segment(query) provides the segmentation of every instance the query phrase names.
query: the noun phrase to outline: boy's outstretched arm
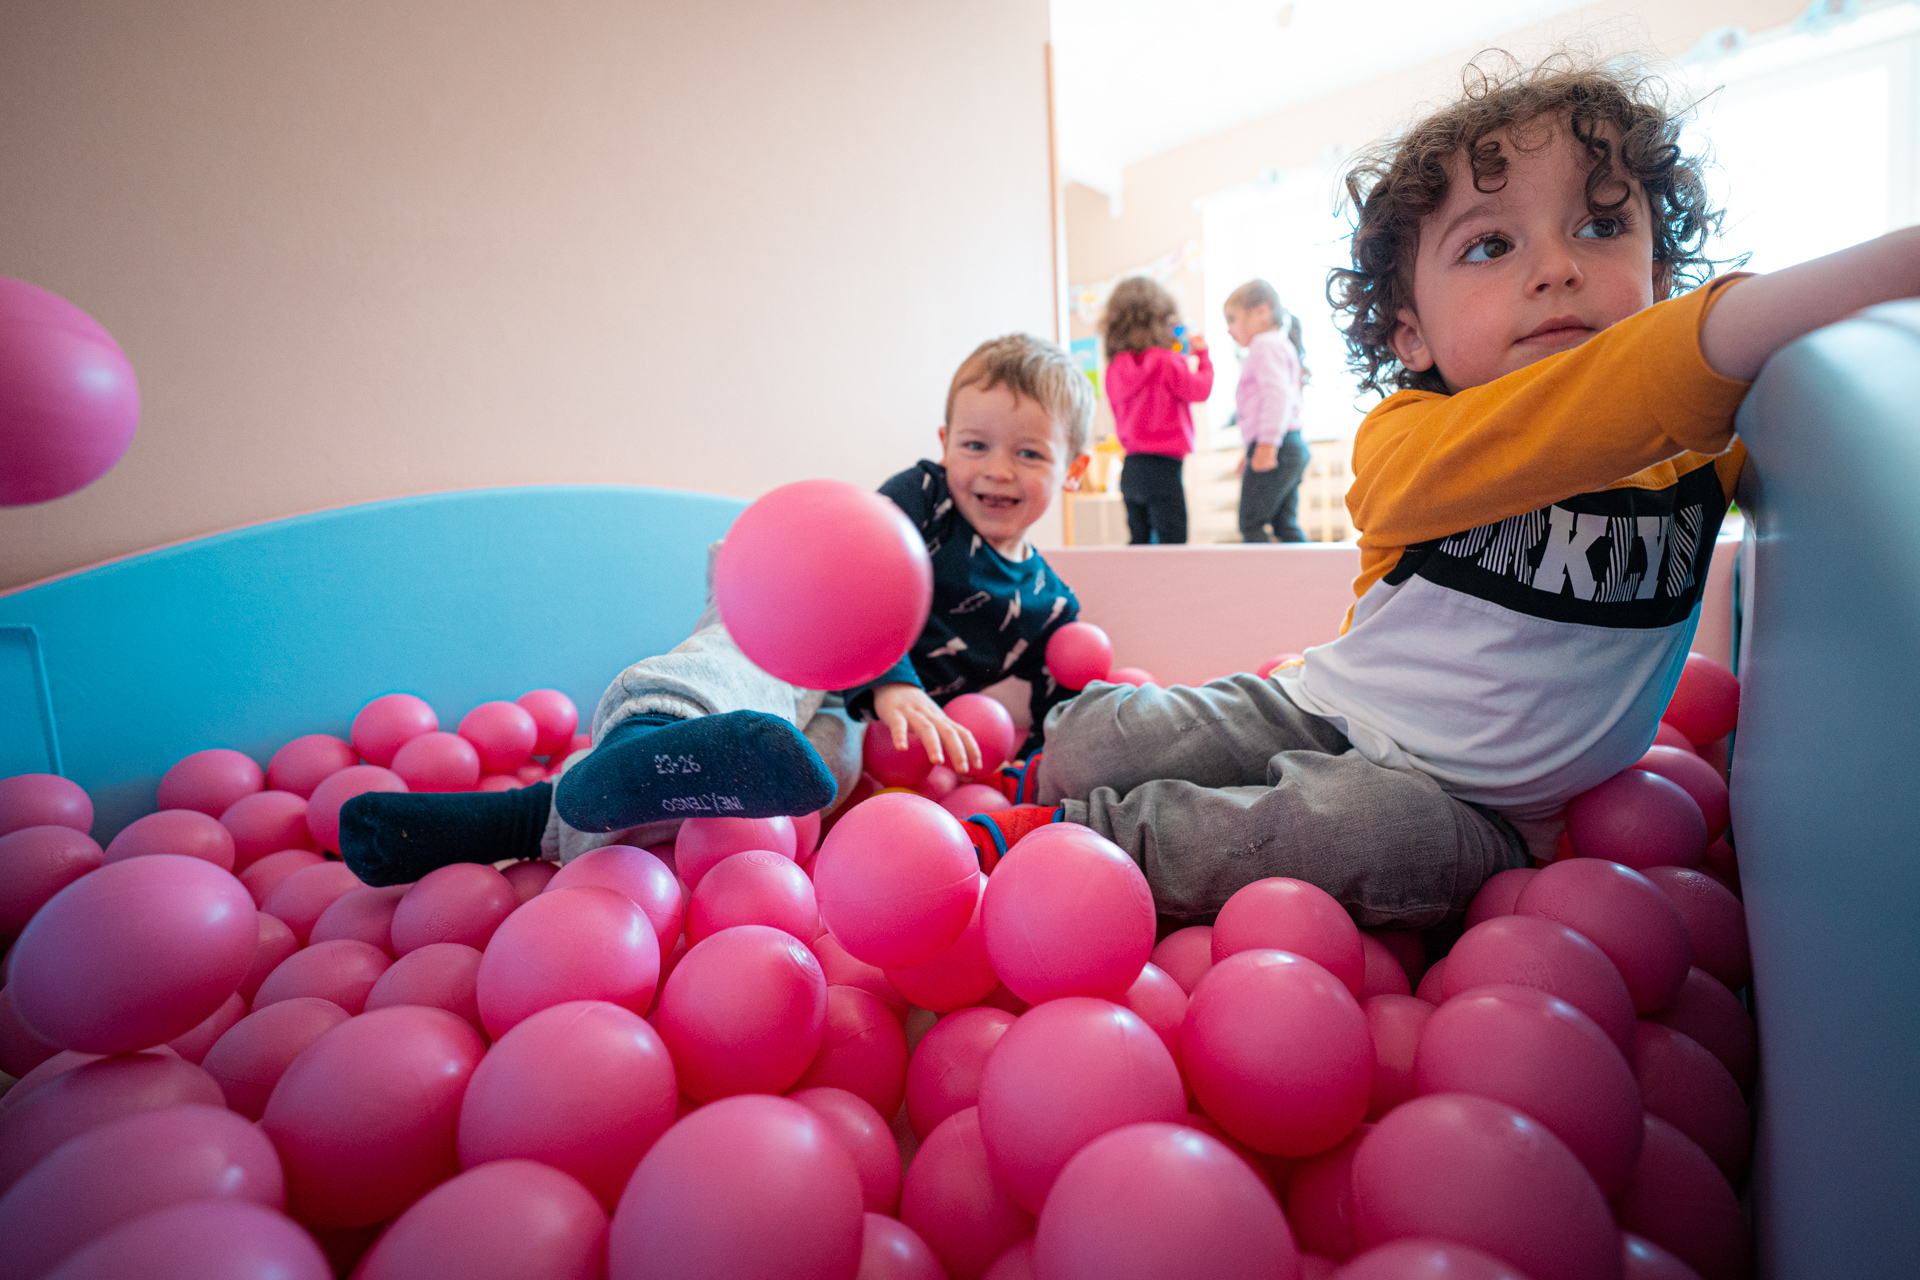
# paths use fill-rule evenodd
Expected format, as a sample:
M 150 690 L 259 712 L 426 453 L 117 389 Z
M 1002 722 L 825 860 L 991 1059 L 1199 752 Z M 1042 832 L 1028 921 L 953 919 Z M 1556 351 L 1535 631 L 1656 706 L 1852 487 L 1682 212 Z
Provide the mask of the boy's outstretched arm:
M 1920 295 L 1920 227 L 1910 227 L 1801 264 L 1745 280 L 1729 289 L 1704 319 L 1699 338 L 1702 355 L 1715 371 L 1733 379 L 1752 380 L 1775 351 L 1795 339 L 1876 303 Z

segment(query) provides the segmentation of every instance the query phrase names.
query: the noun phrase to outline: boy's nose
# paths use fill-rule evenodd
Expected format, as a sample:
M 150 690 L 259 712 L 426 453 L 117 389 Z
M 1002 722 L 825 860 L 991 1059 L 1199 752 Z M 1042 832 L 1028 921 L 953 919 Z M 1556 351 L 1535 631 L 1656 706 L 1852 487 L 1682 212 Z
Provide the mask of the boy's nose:
M 1582 277 L 1577 260 L 1566 247 L 1555 242 L 1541 251 L 1533 264 L 1530 287 L 1536 294 L 1549 292 L 1556 289 L 1571 289 L 1579 287 Z

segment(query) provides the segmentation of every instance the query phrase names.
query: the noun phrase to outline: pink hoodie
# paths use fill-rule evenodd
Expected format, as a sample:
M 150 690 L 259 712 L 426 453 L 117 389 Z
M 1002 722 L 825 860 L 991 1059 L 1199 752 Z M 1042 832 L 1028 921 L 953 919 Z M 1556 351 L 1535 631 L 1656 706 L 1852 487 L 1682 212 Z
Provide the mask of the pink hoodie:
M 1120 352 L 1109 361 L 1105 376 L 1106 394 L 1113 411 L 1119 440 L 1126 453 L 1148 453 L 1179 458 L 1193 452 L 1195 432 L 1189 403 L 1207 399 L 1212 390 L 1213 370 L 1208 351 L 1197 352 L 1198 370 L 1189 370 L 1185 356 L 1163 348 L 1150 348 L 1142 352 Z

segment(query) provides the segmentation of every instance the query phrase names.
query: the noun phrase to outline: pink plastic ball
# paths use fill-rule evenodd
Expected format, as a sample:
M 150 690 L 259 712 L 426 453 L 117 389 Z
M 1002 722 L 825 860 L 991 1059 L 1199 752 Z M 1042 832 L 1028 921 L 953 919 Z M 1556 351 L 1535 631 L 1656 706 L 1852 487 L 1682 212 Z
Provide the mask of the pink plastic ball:
M 1410 983 L 1417 982 L 1427 968 L 1424 936 L 1419 930 L 1405 929 L 1370 929 L 1362 931 L 1365 935 L 1381 943 L 1394 957 L 1406 974 Z
M 960 787 L 961 783 L 960 775 L 943 763 L 930 768 L 926 776 L 915 788 L 919 793 L 937 802 L 942 801 Z
M 1752 1150 L 1752 1120 L 1735 1080 L 1717 1058 L 1690 1038 L 1661 1024 L 1643 1021 L 1637 1025 L 1631 1064 L 1647 1114 L 1668 1121 L 1703 1149 L 1731 1183 L 1739 1183 L 1746 1173 Z
M 1291 1231 L 1267 1187 L 1230 1148 L 1201 1133 L 1177 1124 L 1134 1124 L 1088 1142 L 1065 1166 L 1039 1215 L 1034 1239 L 1036 1271 L 1052 1280 L 1158 1280 L 1232 1276 L 1263 1280 L 1297 1280 L 1300 1264 Z
M 581 854 L 554 873 L 547 886 L 547 892 L 585 885 L 597 885 L 623 894 L 636 903 L 651 923 L 664 952 L 670 950 L 681 934 L 686 905 L 680 881 L 669 866 L 652 852 L 628 846 L 610 845 Z
M 822 921 L 855 958 L 886 968 L 912 968 L 933 959 L 959 940 L 977 901 L 978 856 L 959 822 L 939 806 L 912 793 L 875 795 L 841 818 L 826 837 L 812 871 Z
M 503 701 L 488 701 L 477 706 L 460 721 L 459 734 L 474 746 L 486 773 L 508 773 L 522 765 L 531 755 L 539 737 L 538 725 L 531 714 L 516 703 Z
M 0 1201 L 0 1238 L 8 1241 L 7 1270 L 16 1276 L 43 1275 L 86 1244 L 140 1216 L 177 1204 L 205 1200 L 235 1200 L 277 1209 L 285 1201 L 280 1162 L 272 1146 L 253 1124 L 221 1107 L 183 1105 L 126 1117 L 94 1128 L 63 1145 L 19 1180 Z
M 426 944 L 452 941 L 484 951 L 498 927 L 521 905 L 511 885 L 499 871 L 481 863 L 456 863 L 436 868 L 407 889 L 394 912 L 392 938 L 395 955 L 403 955 Z
M 1002 1253 L 1034 1232 L 1034 1217 L 1016 1201 L 990 1169 L 978 1108 L 968 1107 L 948 1117 L 928 1134 L 909 1165 L 902 1189 L 900 1218 L 926 1241 L 954 1280 L 978 1280 Z
M 1686 791 L 1700 809 L 1707 823 L 1709 841 L 1721 838 L 1729 824 L 1729 793 L 1726 780 L 1717 769 L 1689 749 L 1655 745 L 1632 767 L 1665 777 Z
M 870 1210 L 864 1216 L 863 1244 L 857 1280 L 947 1280 L 947 1274 L 932 1250 L 910 1227 L 894 1218 Z
M 261 857 L 239 873 L 239 878 L 258 906 L 262 907 L 280 883 L 297 871 L 326 862 L 325 856 L 318 852 L 305 849 L 287 849 Z
M 439 722 L 430 705 L 412 694 L 393 693 L 373 699 L 356 714 L 350 730 L 351 742 L 359 757 L 370 765 L 388 767 L 399 748 L 412 738 L 438 730 Z
M 461 792 L 473 790 L 478 784 L 482 770 L 481 759 L 473 744 L 459 734 L 436 731 L 411 738 L 395 752 L 390 767 L 412 792 Z
M 1106 678 L 1108 682 L 1134 685 L 1135 687 L 1157 683 L 1152 674 L 1142 668 L 1129 666 L 1113 669 Z
M 989 1054 L 1016 1020 L 1013 1014 L 998 1009 L 978 1007 L 961 1010 L 937 1021 L 915 1047 L 908 1067 L 905 1096 L 909 1122 L 916 1136 L 924 1140 L 938 1125 L 952 1115 L 978 1105 L 981 1081 Z
M 65 826 L 85 834 L 92 829 L 93 805 L 85 790 L 68 779 L 52 774 L 28 773 L 0 778 L 0 836 L 29 827 L 52 825 Z
M 998 788 L 978 783 L 969 783 L 958 786 L 937 801 L 949 813 L 963 821 L 977 814 L 998 812 L 1012 807 L 1012 803 Z
M 560 870 L 559 864 L 539 859 L 531 859 L 516 862 L 500 870 L 513 888 L 517 901 L 523 903 L 544 890 Z
M 660 976 L 659 944 L 644 914 L 629 898 L 596 885 L 540 894 L 508 915 L 487 943 L 477 974 L 477 1004 L 488 1035 L 496 1039 L 537 1010 L 576 1000 L 605 1000 L 642 1015 L 650 1005 Z
M 1189 1084 L 1203 1107 L 1228 1133 L 1258 1151 L 1289 1156 L 1304 1156 L 1332 1147 L 1359 1124 L 1367 1111 L 1375 1056 L 1364 1012 L 1344 984 L 1322 967 L 1293 953 L 1254 949 L 1218 962 L 1195 988 L 1182 1032 L 1183 1062 Z
M 979 1108 L 981 1128 L 995 1177 L 1026 1210 L 1037 1212 L 1067 1159 L 1095 1137 L 1125 1125 L 1147 1121 L 1179 1122 L 1187 1112 L 1179 1070 L 1159 1037 L 1135 1013 L 1106 1001 L 1084 997 L 1068 997 L 1037 1005 L 1009 1028 L 987 1061 L 981 1080 Z
M 187 1061 L 200 1064 L 214 1042 L 248 1013 L 248 1001 L 236 992 L 217 1010 L 189 1031 L 168 1041 L 167 1045 Z
M 766 850 L 751 850 L 729 856 L 709 870 L 692 893 L 686 916 L 686 937 L 693 946 L 723 929 L 748 924 L 766 925 L 789 933 L 805 943 L 818 932 L 819 914 L 811 881 L 791 858 Z
M 1155 945 L 1150 957 L 1151 962 L 1169 975 L 1189 994 L 1200 979 L 1213 964 L 1211 936 L 1213 927 L 1202 925 L 1182 928 L 1168 935 Z
M 817 960 L 805 945 L 784 932 L 763 926 L 748 925 L 722 931 L 689 949 L 663 987 L 655 1025 L 674 1056 L 681 1091 L 702 1102 L 747 1092 L 783 1093 L 801 1079 L 822 1044 L 828 1005 L 826 984 Z
M 253 1000 L 254 1007 L 263 1008 L 281 1000 L 299 997 L 317 997 L 331 1001 L 352 1014 L 360 1014 L 373 987 L 392 962 L 384 951 L 352 938 L 313 944 L 290 956 L 265 979 Z
M 902 1025 L 879 999 L 858 988 L 828 986 L 824 1027 L 818 1051 L 796 1083 L 797 1088 L 832 1087 L 856 1094 L 885 1116 L 897 1114 L 903 1097 L 909 1052 Z
M 1441 957 L 1429 966 L 1415 987 L 1414 994 L 1417 999 L 1436 1007 L 1444 1001 L 1443 989 L 1444 977 L 1451 954 Z
M 5 988 L 0 986 L 0 1071 L 18 1080 L 61 1052 L 58 1046 L 42 1039 L 22 1023 Z
M 1686 735 L 1672 725 L 1663 721 L 1657 727 L 1653 745 L 1675 748 L 1697 754 L 1696 749 Z
M 0 508 L 47 502 L 85 488 L 110 470 L 126 452 L 139 425 L 140 395 L 134 372 L 115 339 L 87 313 L 60 297 L 19 280 L 0 277 Z
M 919 787 L 934 766 L 925 746 L 917 737 L 910 735 L 907 746 L 903 749 L 896 746 L 891 728 L 879 719 L 868 722 L 863 733 L 863 759 L 865 771 L 885 786 Z
M 560 756 L 570 752 L 573 735 L 579 723 L 578 709 L 572 699 L 562 692 L 552 689 L 537 689 L 522 695 L 514 701 L 533 718 L 538 732 L 532 754 L 540 756 Z
M 197 811 L 185 809 L 166 809 L 138 819 L 125 828 L 105 847 L 103 859 L 107 863 L 156 854 L 168 854 L 202 859 L 225 871 L 233 871 L 235 862 L 234 840 L 226 828 L 215 819 Z
M 253 957 L 259 934 L 248 893 L 232 875 L 201 859 L 159 854 L 105 865 L 61 889 L 31 919 L 11 952 L 9 989 L 22 1022 L 48 1042 L 87 1052 L 116 1053 L 149 1047 L 186 1032 L 217 1010 L 237 988 Z
M 286 924 L 277 917 L 256 910 L 257 939 L 253 958 L 239 985 L 238 993 L 250 1003 L 262 982 L 280 963 L 299 949 L 300 943 Z
M 1034 1257 L 1034 1242 L 1032 1237 L 1027 1237 L 1008 1248 L 984 1274 L 983 1280 L 1039 1280 Z M 1303 1280 L 1312 1279 L 1303 1272 Z
M 517 1280 L 599 1280 L 603 1275 L 608 1222 L 605 1210 L 579 1182 L 558 1169 L 525 1159 L 504 1159 L 469 1170 L 432 1189 L 409 1207 L 380 1235 L 354 1272 L 355 1280 L 468 1280 L 479 1277 L 513 1277 Z
M 1085 995 L 1120 1000 L 1138 976 L 1154 946 L 1155 914 L 1151 891 L 1139 866 L 1118 847 L 1089 829 L 1072 824 L 1053 824 L 1021 840 L 995 868 L 986 888 L 983 919 L 987 950 L 1002 981 L 1018 996 L 1034 1004 L 1064 996 Z
M 1630 1233 L 1622 1233 L 1624 1271 L 1622 1280 L 1699 1280 L 1699 1276 L 1675 1255 L 1652 1242 Z
M 1686 931 L 1692 963 L 1718 979 L 1731 990 L 1737 991 L 1747 986 L 1753 976 L 1743 904 L 1724 886 L 1704 873 L 1681 867 L 1652 867 L 1642 873 L 1664 893 L 1679 913 Z
M 307 820 L 309 832 L 322 849 L 339 854 L 339 815 L 341 807 L 349 798 L 368 792 L 406 792 L 407 784 L 389 769 L 372 765 L 360 765 L 337 771 L 316 786 L 308 801 Z
M 972 732 L 980 751 L 982 762 L 978 774 L 983 776 L 995 772 L 1000 765 L 1013 758 L 1019 737 L 1010 713 L 997 699 L 982 693 L 968 693 L 952 699 L 944 705 L 943 710 L 949 718 Z
M 1573 1153 L 1545 1127 L 1500 1102 L 1461 1094 L 1435 1094 L 1409 1101 L 1383 1118 L 1358 1148 L 1353 1170 L 1357 1239 L 1367 1248 L 1406 1238 L 1439 1238 L 1478 1248 L 1518 1268 L 1532 1280 L 1618 1280 L 1621 1264 L 1619 1240 L 1607 1202 Z
M 307 800 L 287 791 L 265 790 L 242 797 L 221 814 L 219 820 L 233 838 L 235 855 L 234 870 L 239 873 L 263 856 L 286 849 L 317 849 L 306 823 Z
M 206 1071 L 163 1049 L 151 1052 L 102 1058 L 62 1069 L 60 1054 L 35 1070 L 49 1072 L 36 1084 L 25 1078 L 10 1091 L 0 1115 L 0 1195 L 4 1195 L 25 1173 L 71 1138 L 123 1117 L 191 1103 L 218 1107 L 224 1104 L 219 1086 Z
M 324 861 L 294 871 L 273 887 L 261 909 L 285 922 L 304 946 L 310 941 L 312 928 L 324 911 L 345 894 L 365 886 L 343 862 Z
M 480 1037 L 465 1022 L 444 1010 L 404 1006 L 363 1014 L 322 1035 L 286 1069 L 270 1098 L 260 1123 L 281 1154 L 287 1173 L 289 1207 L 295 1217 L 318 1226 L 351 1227 L 385 1221 L 457 1170 L 456 1131 L 461 1096 L 484 1051 Z
M 674 843 L 674 869 L 690 889 L 696 888 L 706 872 L 728 856 L 753 849 L 763 849 L 793 857 L 797 847 L 792 819 L 787 816 L 761 819 L 733 818 L 692 818 L 682 823 Z
M 64 825 L 43 825 L 22 828 L 0 836 L 0 946 L 18 936 L 32 916 L 60 890 L 102 865 L 104 858 L 100 846 L 84 833 Z
M 493 1046 L 470 1080 L 458 1121 L 461 1164 L 470 1169 L 489 1161 L 517 1158 L 538 1160 L 577 1178 L 607 1207 L 614 1205 L 638 1161 L 674 1121 L 677 1091 L 673 1064 L 658 1033 L 634 1012 L 602 1001 L 567 1003 L 539 1011 L 518 1024 Z
M 1758 1061 L 1757 1032 L 1754 1021 L 1740 1000 L 1715 978 L 1696 967 L 1691 969 L 1680 993 L 1671 1004 L 1648 1015 L 1648 1019 L 1677 1031 L 1709 1050 L 1726 1067 L 1743 1093 L 1751 1093 L 1756 1081 Z
M 1641 1137 L 1641 1094 L 1625 1058 L 1597 1024 L 1566 1002 L 1533 988 L 1508 985 L 1478 988 L 1450 1000 L 1426 1021 L 1416 1056 L 1414 1080 L 1420 1094 L 1465 1093 L 1505 1103 L 1542 1124 L 1572 1150 L 1606 1196 L 1616 1194 L 1625 1185 L 1637 1159 Z
M 1573 799 L 1566 809 L 1567 832 L 1581 857 L 1609 861 L 1636 868 L 1658 865 L 1698 865 L 1709 842 L 1707 823 L 1699 807 L 1682 787 L 1660 775 L 1631 767 Z
M 830 933 L 823 933 L 809 942 L 810 947 L 819 961 L 828 984 L 858 987 L 881 1000 L 897 1019 L 904 1021 L 909 1011 L 908 1002 L 890 983 L 882 969 L 852 957 Z
M 218 819 L 234 802 L 260 791 L 265 787 L 264 770 L 244 753 L 226 748 L 214 748 L 193 753 L 179 760 L 163 776 L 158 789 L 157 802 L 159 809 L 190 809 Z
M 309 943 L 318 943 L 343 939 L 353 939 L 368 943 L 392 957 L 391 924 L 399 899 L 407 890 L 407 886 L 390 886 L 378 888 L 369 887 L 351 890 L 335 900 L 321 914 L 310 931 Z
M 1283 950 L 1310 959 L 1338 977 L 1358 1000 L 1364 987 L 1365 957 L 1358 928 L 1337 901 L 1322 889 L 1298 879 L 1274 877 L 1248 883 L 1229 898 L 1217 916 L 1211 937 L 1215 964 L 1234 954 L 1251 949 Z
M 1645 1138 L 1632 1180 L 1615 1202 L 1614 1211 L 1621 1230 L 1643 1237 L 1670 1252 L 1696 1271 L 1702 1280 L 1747 1280 L 1752 1271 L 1751 1228 L 1727 1179 L 1699 1146 L 1666 1121 L 1651 1115 L 1645 1118 Z
M 280 1280 L 329 1280 L 334 1273 L 324 1253 L 307 1233 L 283 1215 L 251 1202 L 227 1200 L 198 1200 L 137 1217 L 75 1252 L 50 1276 L 50 1280 L 115 1280 L 137 1274 L 145 1280 L 251 1280 L 268 1275 Z
M 1083 689 L 1088 683 L 1106 679 L 1112 666 L 1112 644 L 1106 632 L 1093 624 L 1077 621 L 1060 626 L 1049 639 L 1046 648 L 1046 662 L 1049 672 L 1062 687 L 1075 690 Z
M 1699 747 L 1719 741 L 1732 731 L 1737 721 L 1741 683 L 1726 666 L 1697 653 L 1688 653 L 1675 692 L 1661 719 L 1681 731 L 1695 747 Z
M 1285 1181 L 1284 1202 L 1286 1219 L 1293 1229 L 1295 1242 L 1300 1250 L 1341 1263 L 1353 1255 L 1358 1248 L 1353 1217 L 1352 1164 L 1359 1145 L 1372 1126 L 1364 1123 L 1334 1148 L 1299 1162 Z
M 979 892 L 973 914 L 961 936 L 945 952 L 924 964 L 910 968 L 886 970 L 889 984 L 915 1006 L 942 1014 L 974 1005 L 991 993 L 1000 981 L 987 952 L 983 922 L 983 908 L 988 879 L 984 874 L 978 877 Z
M 1524 887 L 1539 870 L 1533 867 L 1523 867 L 1498 872 L 1484 883 L 1470 904 L 1465 919 L 1466 928 L 1471 928 L 1490 919 L 1513 914 L 1514 904 Z
M 473 789 L 477 792 L 486 793 L 520 789 L 525 785 L 516 774 L 494 774 L 482 777 Z
M 785 1097 L 749 1096 L 726 1098 L 692 1112 L 668 1131 L 641 1160 L 614 1213 L 608 1255 L 608 1280 L 634 1280 L 647 1276 L 672 1276 L 680 1280 L 843 1280 L 854 1275 L 861 1255 L 864 1220 L 862 1190 L 855 1163 L 817 1115 Z
M 1625 982 L 1607 955 L 1583 935 L 1557 922 L 1532 915 L 1507 915 L 1490 920 L 1465 932 L 1442 963 L 1440 993 L 1445 999 L 1481 986 L 1507 984 L 1530 986 L 1563 999 L 1595 1021 L 1624 1054 L 1631 1046 L 1635 1006 Z
M 250 1120 L 259 1120 L 276 1083 L 294 1059 L 323 1034 L 346 1021 L 350 1015 L 333 1002 L 316 997 L 296 997 L 268 1005 L 244 1017 L 216 1041 L 200 1064 L 218 1083 L 229 1108 Z
M 1369 1121 L 1377 1120 L 1398 1105 L 1415 1096 L 1414 1067 L 1418 1044 L 1426 1023 L 1436 1010 L 1432 1004 L 1415 997 L 1388 995 L 1370 998 L 1363 1006 L 1375 1052 L 1375 1066 L 1366 1117 Z
M 898 1207 L 903 1174 L 901 1153 L 885 1119 L 866 1099 L 841 1087 L 814 1086 L 798 1089 L 788 1096 L 817 1115 L 852 1158 L 860 1177 L 865 1209 L 870 1214 L 894 1214 Z
M 292 793 L 304 799 L 310 797 L 315 787 L 334 773 L 358 763 L 358 755 L 349 743 L 333 735 L 316 733 L 296 737 L 281 747 L 270 759 L 266 773 L 266 784 L 270 789 Z
M 1690 950 L 1683 918 L 1668 897 L 1646 877 L 1623 865 L 1591 858 L 1576 858 L 1547 867 L 1527 885 L 1516 902 L 1516 913 L 1556 920 L 1589 939 L 1611 960 L 1626 983 L 1637 1012 L 1646 1013 L 1666 1006 L 1678 993 L 1690 965 Z
M 1356 1257 L 1333 1274 L 1333 1280 L 1530 1280 L 1517 1270 L 1488 1254 L 1465 1245 L 1439 1240 L 1405 1239 L 1382 1245 Z
M 478 1008 L 477 984 L 481 953 L 472 947 L 456 943 L 433 943 L 416 949 L 401 957 L 382 973 L 366 996 L 365 1011 L 410 1004 L 443 1009 L 457 1015 L 484 1034 Z
M 1168 974 L 1148 962 L 1125 994 L 1121 1002 L 1151 1027 L 1160 1038 L 1177 1064 L 1181 1061 L 1180 1033 L 1189 1001 L 1187 994 Z
M 1378 995 L 1410 995 L 1412 988 L 1406 971 L 1388 948 L 1369 933 L 1362 932 L 1361 940 L 1364 956 L 1364 974 L 1359 998 L 1364 1001 Z
M 847 689 L 877 679 L 905 654 L 925 624 L 932 597 L 932 569 L 924 541 L 899 508 L 881 496 L 837 480 L 807 480 L 779 487 L 752 504 L 732 525 L 713 565 L 713 597 L 730 635 L 754 665 L 791 684 L 810 689 Z
M 818 848 L 822 834 L 822 812 L 817 811 L 792 818 L 795 832 L 795 860 L 803 865 L 809 863 Z

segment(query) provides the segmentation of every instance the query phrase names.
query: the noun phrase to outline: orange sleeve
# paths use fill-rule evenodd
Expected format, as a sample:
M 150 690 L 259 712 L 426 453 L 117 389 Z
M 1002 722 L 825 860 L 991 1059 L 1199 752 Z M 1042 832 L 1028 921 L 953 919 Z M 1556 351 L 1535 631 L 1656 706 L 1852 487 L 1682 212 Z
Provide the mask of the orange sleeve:
M 1406 390 L 1373 409 L 1355 437 L 1355 480 L 1346 500 L 1363 547 L 1399 549 L 1538 509 L 1575 494 L 1603 489 L 1622 478 L 1686 452 L 1719 455 L 1733 442 L 1733 417 L 1750 384 L 1715 373 L 1699 353 L 1698 330 L 1713 302 L 1739 276 L 1730 276 L 1635 314 L 1580 344 L 1486 384 L 1450 395 Z

